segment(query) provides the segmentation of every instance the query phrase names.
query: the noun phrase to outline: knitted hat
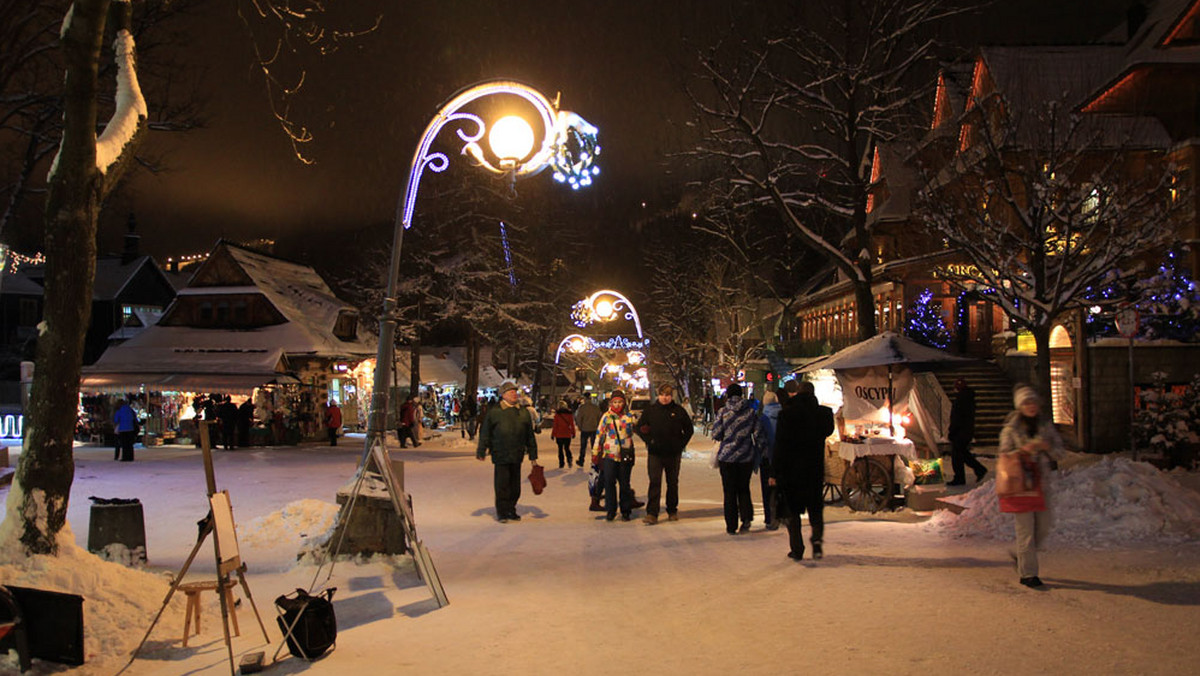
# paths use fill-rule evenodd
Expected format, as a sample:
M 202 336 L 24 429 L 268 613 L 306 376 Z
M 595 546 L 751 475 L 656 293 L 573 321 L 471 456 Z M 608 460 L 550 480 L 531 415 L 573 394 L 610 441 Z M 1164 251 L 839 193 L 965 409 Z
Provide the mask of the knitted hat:
M 1035 389 L 1028 385 L 1022 385 L 1014 387 L 1014 406 L 1019 408 L 1024 403 L 1031 400 L 1040 405 L 1042 399 Z
M 726 389 L 725 393 L 727 397 L 742 396 L 743 392 L 742 387 L 736 383 L 731 383 Z
M 626 399 L 625 394 L 620 390 L 616 390 L 611 393 L 609 398 L 610 402 L 615 399 L 620 399 L 623 401 Z
M 511 381 L 504 381 L 500 386 L 498 392 L 502 397 L 506 392 L 518 389 L 515 383 Z

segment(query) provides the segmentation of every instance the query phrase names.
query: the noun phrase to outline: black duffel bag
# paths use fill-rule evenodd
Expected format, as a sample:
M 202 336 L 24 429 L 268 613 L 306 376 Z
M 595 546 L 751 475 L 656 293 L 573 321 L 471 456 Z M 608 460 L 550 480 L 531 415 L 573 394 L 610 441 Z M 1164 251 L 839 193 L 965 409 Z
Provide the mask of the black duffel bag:
M 311 595 L 298 587 L 294 593 L 280 596 L 274 602 L 279 611 L 278 624 L 287 641 L 289 652 L 294 656 L 311 661 L 317 659 L 326 653 L 335 644 L 337 632 L 336 619 L 332 602 L 332 597 L 337 588 L 329 588 L 315 595 Z

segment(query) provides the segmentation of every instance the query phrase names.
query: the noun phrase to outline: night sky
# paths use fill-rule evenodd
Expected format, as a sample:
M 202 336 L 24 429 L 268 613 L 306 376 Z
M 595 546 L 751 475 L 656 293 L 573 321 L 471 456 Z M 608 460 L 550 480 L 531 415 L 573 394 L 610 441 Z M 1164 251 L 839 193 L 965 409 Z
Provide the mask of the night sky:
M 390 222 L 418 135 L 441 103 L 457 90 L 478 81 L 503 77 L 525 81 L 552 97 L 561 90 L 563 107 L 581 114 L 601 129 L 602 173 L 584 200 L 606 219 L 628 221 L 644 200 L 653 205 L 680 180 L 662 158 L 686 143 L 685 121 L 692 115 L 682 85 L 699 47 L 709 43 L 736 18 L 762 21 L 763 12 L 788 12 L 788 3 L 693 0 L 587 3 L 476 0 L 380 1 L 382 21 L 377 31 L 345 44 L 339 51 L 310 65 L 305 88 L 293 104 L 294 118 L 309 126 L 316 139 L 304 149 L 316 164 L 301 165 L 272 119 L 245 33 L 230 3 L 212 2 L 189 23 L 181 49 L 204 73 L 206 128 L 184 134 L 151 133 L 145 149 L 164 157 L 170 170 L 159 174 L 139 173 L 107 212 L 101 235 L 101 250 L 118 250 L 128 212 L 136 213 L 144 251 L 160 257 L 207 251 L 218 237 L 288 239 Z M 1125 0 L 1019 0 L 1001 3 L 948 29 L 947 40 L 1035 43 L 1097 35 L 1121 19 Z M 451 171 L 476 171 L 464 160 L 452 160 Z M 370 23 L 374 14 L 365 10 L 357 23 Z

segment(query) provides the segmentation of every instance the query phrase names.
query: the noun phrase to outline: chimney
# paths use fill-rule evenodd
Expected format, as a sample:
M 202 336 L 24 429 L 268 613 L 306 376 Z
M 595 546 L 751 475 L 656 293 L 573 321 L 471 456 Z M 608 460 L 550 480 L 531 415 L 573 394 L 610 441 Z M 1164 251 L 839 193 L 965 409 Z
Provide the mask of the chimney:
M 127 225 L 128 232 L 124 237 L 124 245 L 121 257 L 121 265 L 128 265 L 140 257 L 140 235 L 136 234 L 136 220 L 134 214 L 131 212 L 128 218 Z
M 1135 35 L 1148 17 L 1148 10 L 1146 4 L 1141 0 L 1135 0 L 1127 9 L 1126 15 L 1127 27 L 1127 39 L 1132 40 Z

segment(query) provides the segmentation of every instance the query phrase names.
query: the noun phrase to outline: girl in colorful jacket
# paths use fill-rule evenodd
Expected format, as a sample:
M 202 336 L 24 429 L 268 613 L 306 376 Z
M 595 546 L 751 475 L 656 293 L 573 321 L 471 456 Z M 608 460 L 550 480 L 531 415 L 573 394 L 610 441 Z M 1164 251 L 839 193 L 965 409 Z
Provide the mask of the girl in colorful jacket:
M 634 460 L 633 438 L 635 434 L 636 419 L 625 410 L 625 397 L 623 392 L 616 391 L 610 396 L 609 409 L 602 415 L 597 431 L 597 440 L 592 456 L 592 464 L 600 464 L 601 474 L 608 522 L 614 520 L 619 506 L 623 521 L 629 521 L 634 502 L 630 481 Z

